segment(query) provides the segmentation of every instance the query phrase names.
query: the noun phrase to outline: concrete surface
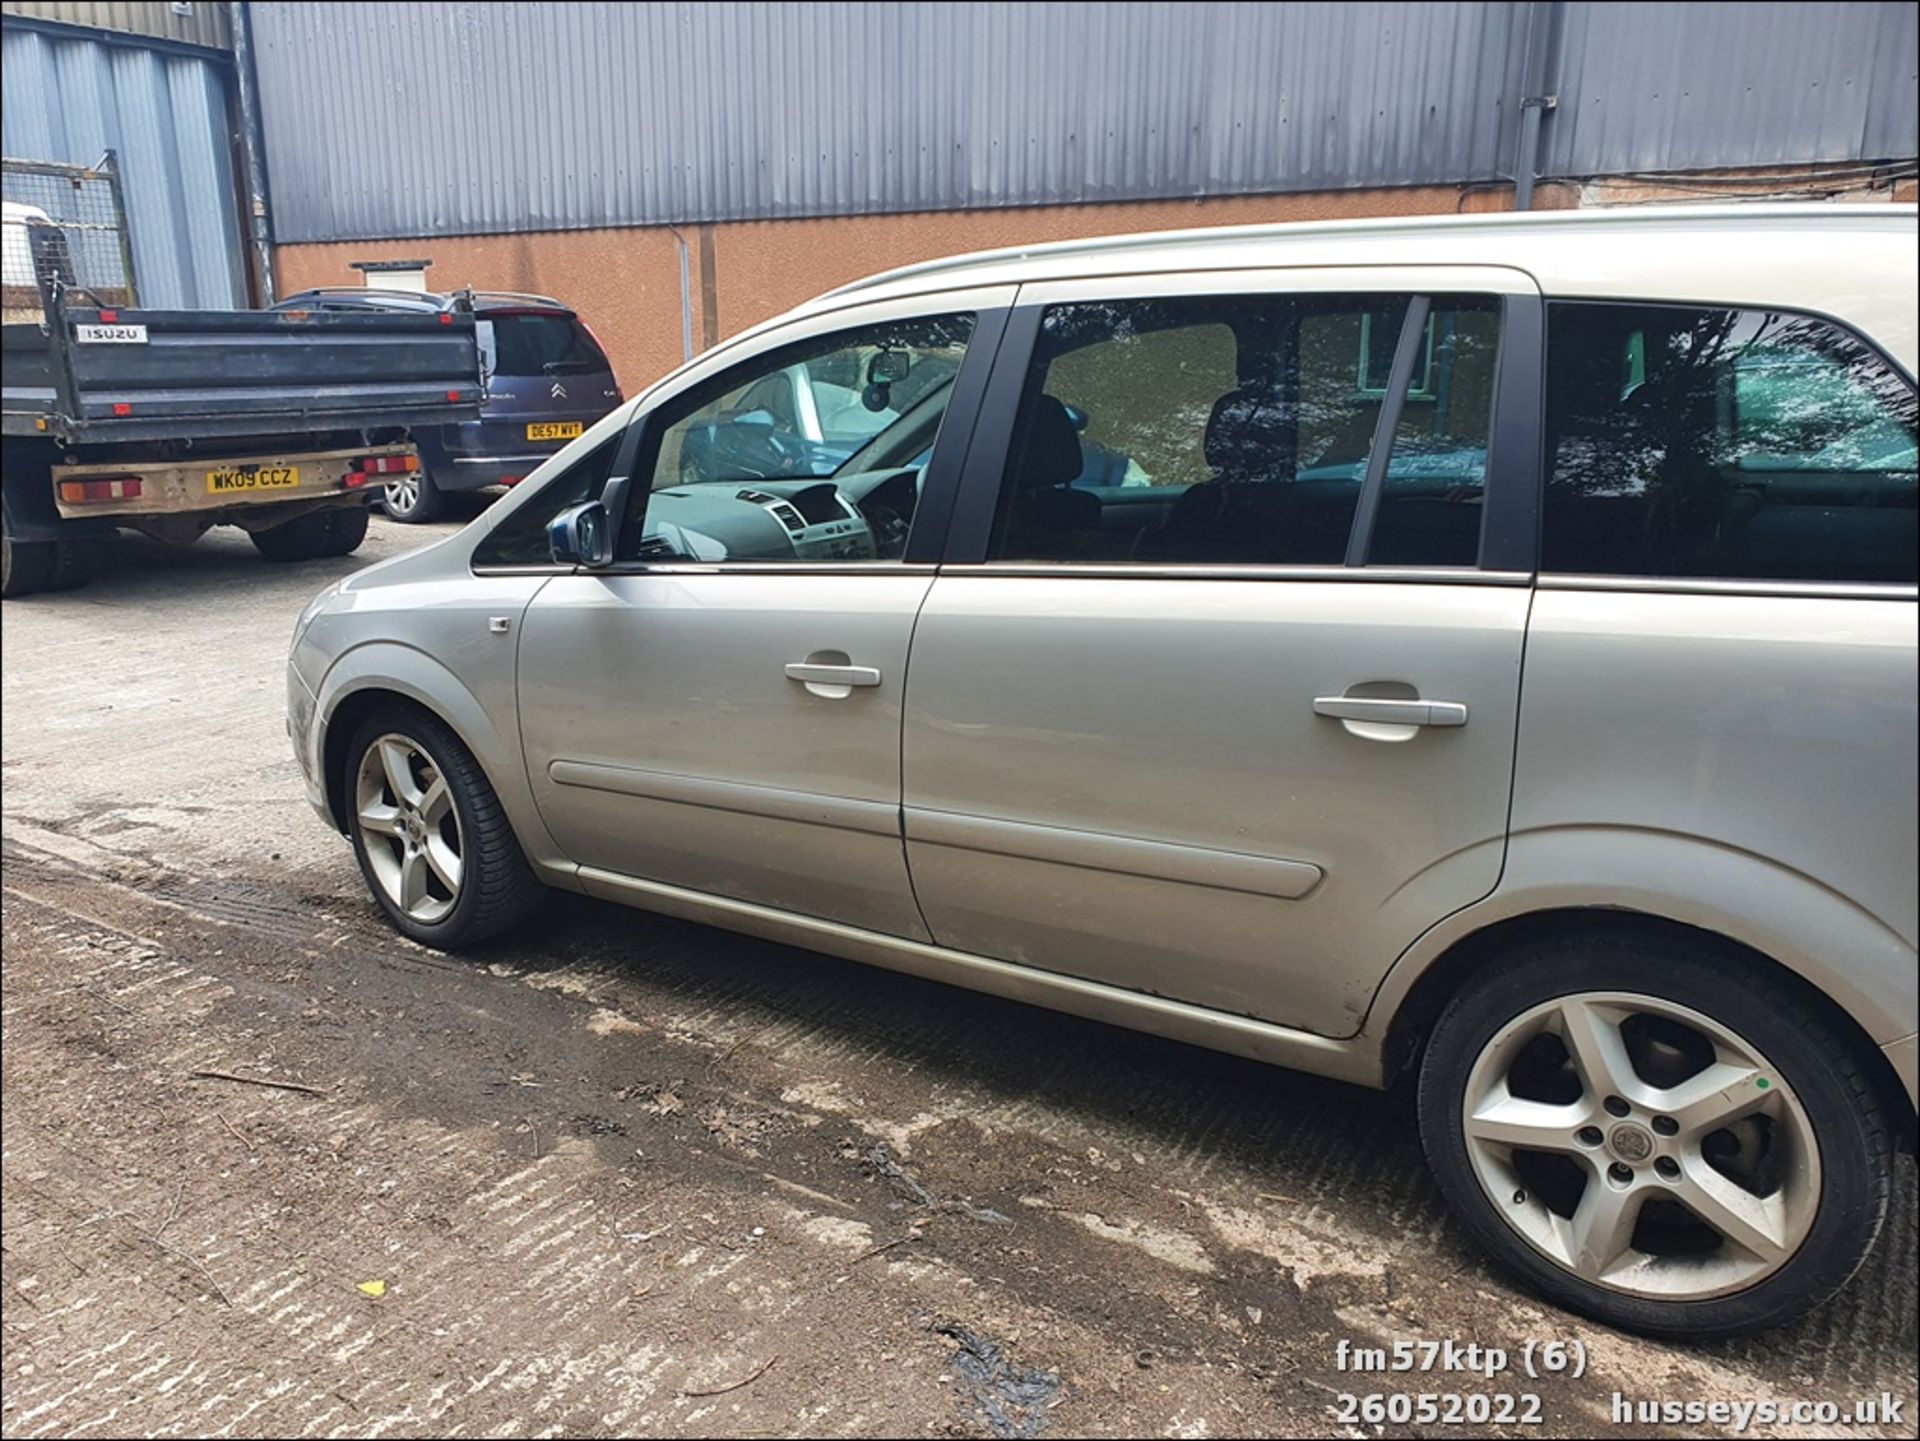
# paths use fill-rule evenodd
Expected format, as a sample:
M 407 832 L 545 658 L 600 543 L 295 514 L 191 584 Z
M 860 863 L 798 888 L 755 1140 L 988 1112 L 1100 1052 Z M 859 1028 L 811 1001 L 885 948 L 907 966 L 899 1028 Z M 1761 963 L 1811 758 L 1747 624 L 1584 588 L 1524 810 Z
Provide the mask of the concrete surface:
M 561 897 L 523 935 L 466 959 L 406 944 L 379 923 L 345 847 L 307 811 L 283 732 L 281 662 L 295 611 L 316 588 L 360 560 L 273 568 L 229 532 L 183 553 L 128 539 L 90 590 L 7 603 L 4 613 L 4 1336 L 0 1422 L 6 1435 L 1101 1435 L 1716 1434 L 1726 1426 L 1612 1426 L 1612 1394 L 1680 1401 L 1857 1400 L 1889 1391 L 1908 1408 L 1893 1426 L 1762 1426 L 1753 1434 L 1912 1435 L 1915 1400 L 1915 1183 L 1906 1164 L 1891 1224 L 1856 1284 L 1805 1324 L 1747 1342 L 1686 1349 L 1614 1334 L 1539 1305 L 1485 1268 L 1444 1216 L 1421 1160 L 1408 1103 L 699 928 Z M 1540 1426 L 1343 1425 L 1338 1393 L 1538 1394 Z M 1403 1337 L 1505 1347 L 1512 1372 L 1365 1377 L 1339 1370 L 1339 1348 Z M 1517 1371 L 1526 1341 L 1582 1342 L 1586 1374 L 1531 1381 Z M 423 537 L 379 519 L 359 560 L 395 553 Z M 293 1083 L 295 1091 L 195 1075 L 203 1070 Z

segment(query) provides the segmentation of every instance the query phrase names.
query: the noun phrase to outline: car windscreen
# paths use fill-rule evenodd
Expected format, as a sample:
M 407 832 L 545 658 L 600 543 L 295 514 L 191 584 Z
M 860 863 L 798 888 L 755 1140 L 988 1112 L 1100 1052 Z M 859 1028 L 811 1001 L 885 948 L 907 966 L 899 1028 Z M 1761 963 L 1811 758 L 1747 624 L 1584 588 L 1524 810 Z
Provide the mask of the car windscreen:
M 608 371 L 608 361 L 583 324 L 572 315 L 552 312 L 501 313 L 479 319 L 476 329 L 488 373 L 511 377 L 521 377 Z

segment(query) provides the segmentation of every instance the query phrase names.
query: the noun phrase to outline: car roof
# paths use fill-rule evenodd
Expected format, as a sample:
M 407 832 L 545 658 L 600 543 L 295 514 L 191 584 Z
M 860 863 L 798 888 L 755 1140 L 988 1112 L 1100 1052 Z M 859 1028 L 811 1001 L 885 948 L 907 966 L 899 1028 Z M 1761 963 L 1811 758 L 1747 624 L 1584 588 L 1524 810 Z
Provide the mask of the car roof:
M 1872 335 L 1912 373 L 1915 368 L 1916 240 L 1920 209 L 1911 204 L 1770 203 L 1663 206 L 1239 226 L 1100 237 L 958 255 L 886 271 L 805 302 L 788 319 L 854 304 L 941 291 L 1107 276 L 1303 267 L 1465 265 L 1506 267 L 1528 274 L 1546 295 L 1780 306 L 1842 317 Z

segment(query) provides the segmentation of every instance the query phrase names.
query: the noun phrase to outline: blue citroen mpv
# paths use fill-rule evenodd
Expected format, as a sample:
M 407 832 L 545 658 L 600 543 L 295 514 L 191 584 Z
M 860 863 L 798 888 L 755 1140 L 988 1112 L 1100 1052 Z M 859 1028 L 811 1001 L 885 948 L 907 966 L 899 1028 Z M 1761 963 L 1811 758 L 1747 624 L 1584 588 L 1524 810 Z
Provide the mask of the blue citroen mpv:
M 276 301 L 274 309 L 397 309 L 439 312 L 469 300 L 474 311 L 486 393 L 479 418 L 414 431 L 422 469 L 393 477 L 383 490 L 382 504 L 388 515 L 405 523 L 426 522 L 442 513 L 445 493 L 513 485 L 624 399 L 608 358 L 591 331 L 571 308 L 549 297 L 499 292 L 419 292 L 363 287 L 309 289 Z

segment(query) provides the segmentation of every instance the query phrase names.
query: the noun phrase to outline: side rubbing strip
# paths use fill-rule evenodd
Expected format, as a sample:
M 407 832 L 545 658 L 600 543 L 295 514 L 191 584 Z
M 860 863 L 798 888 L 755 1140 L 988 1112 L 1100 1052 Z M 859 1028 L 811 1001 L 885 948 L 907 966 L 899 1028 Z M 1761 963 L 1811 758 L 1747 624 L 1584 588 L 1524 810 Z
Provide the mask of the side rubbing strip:
M 885 803 L 656 772 L 596 763 L 560 759 L 550 762 L 547 773 L 555 784 L 715 810 L 896 837 L 900 832 L 897 808 Z
M 1024 823 L 910 808 L 905 812 L 908 841 L 1011 856 L 1082 868 L 1289 899 L 1305 898 L 1320 882 L 1325 872 L 1313 863 Z

